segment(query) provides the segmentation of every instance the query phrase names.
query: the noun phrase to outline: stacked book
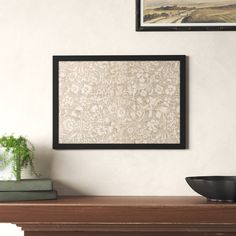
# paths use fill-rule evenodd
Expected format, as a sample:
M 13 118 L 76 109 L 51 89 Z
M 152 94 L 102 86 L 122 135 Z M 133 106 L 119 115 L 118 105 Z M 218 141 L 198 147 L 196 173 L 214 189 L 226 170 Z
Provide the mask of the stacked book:
M 53 184 L 51 180 L 49 179 L 22 179 L 24 180 L 16 181 L 0 181 L 0 201 L 5 201 L 3 202 L 12 201 L 17 201 L 36 200 L 47 200 L 56 199 L 57 197 L 57 193 L 53 188 Z

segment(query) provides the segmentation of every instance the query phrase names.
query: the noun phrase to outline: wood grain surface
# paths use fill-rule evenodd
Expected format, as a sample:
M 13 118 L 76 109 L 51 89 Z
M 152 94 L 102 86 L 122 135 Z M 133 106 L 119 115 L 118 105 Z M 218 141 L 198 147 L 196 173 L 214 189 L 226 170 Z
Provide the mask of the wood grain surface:
M 209 236 L 236 235 L 236 204 L 232 203 L 213 203 L 207 202 L 203 197 L 61 197 L 58 200 L 46 201 L 14 202 L 10 203 L 0 203 L 0 222 L 8 222 L 16 224 L 24 230 L 26 236 L 53 236 L 55 235 L 62 236 L 66 235 L 71 236 L 77 235 L 86 236 L 115 235 L 113 236 L 140 235 L 186 236 L 189 235 Z

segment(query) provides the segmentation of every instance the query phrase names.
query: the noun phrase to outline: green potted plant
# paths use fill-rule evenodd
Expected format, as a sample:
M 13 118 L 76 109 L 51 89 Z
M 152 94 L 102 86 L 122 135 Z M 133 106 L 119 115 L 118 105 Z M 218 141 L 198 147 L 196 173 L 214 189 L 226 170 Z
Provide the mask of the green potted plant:
M 17 137 L 13 136 L 14 135 L 7 136 L 3 135 L 5 136 L 0 137 L 0 146 L 1 150 L 0 157 L 0 169 L 4 169 L 10 165 L 13 166 L 11 170 L 13 175 L 17 181 L 21 181 L 21 177 L 22 169 L 27 167 L 29 166 L 31 170 L 32 174 L 39 175 L 35 170 L 33 162 L 34 156 L 34 147 L 29 141 L 26 137 L 21 136 Z

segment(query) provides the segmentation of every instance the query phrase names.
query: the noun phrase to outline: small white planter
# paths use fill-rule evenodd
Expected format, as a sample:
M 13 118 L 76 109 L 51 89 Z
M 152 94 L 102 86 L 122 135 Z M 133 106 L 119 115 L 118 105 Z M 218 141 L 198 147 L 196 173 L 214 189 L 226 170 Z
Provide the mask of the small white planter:
M 12 167 L 10 164 L 9 166 L 4 169 L 5 170 L 0 170 L 0 180 L 16 180 L 15 176 L 12 174 Z
M 15 176 L 13 174 L 13 168 L 12 164 L 9 164 L 8 166 L 3 169 L 0 169 L 0 180 L 16 180 Z M 3 149 L 0 149 L 0 153 L 4 152 L 3 151 Z M 12 153 L 9 153 L 9 159 L 11 154 Z

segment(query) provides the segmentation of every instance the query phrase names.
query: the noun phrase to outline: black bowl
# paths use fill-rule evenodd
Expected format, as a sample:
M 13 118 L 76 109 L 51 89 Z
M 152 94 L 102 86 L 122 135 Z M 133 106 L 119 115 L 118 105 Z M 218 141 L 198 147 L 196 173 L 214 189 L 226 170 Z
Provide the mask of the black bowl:
M 185 178 L 187 182 L 194 191 L 207 198 L 208 200 L 213 201 L 234 202 L 236 201 L 236 176 L 197 176 L 195 177 L 187 177 Z

